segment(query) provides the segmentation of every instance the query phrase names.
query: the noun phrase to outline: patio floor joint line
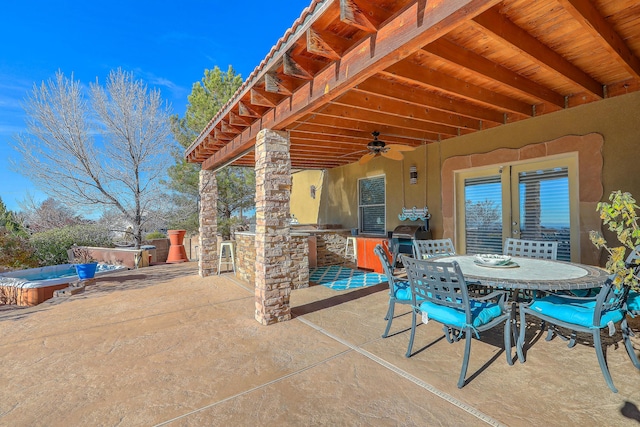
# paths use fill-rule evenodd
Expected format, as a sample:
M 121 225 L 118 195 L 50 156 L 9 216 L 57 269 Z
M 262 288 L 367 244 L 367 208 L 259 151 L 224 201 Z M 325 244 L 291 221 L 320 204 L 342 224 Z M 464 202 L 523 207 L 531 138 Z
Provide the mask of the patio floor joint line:
M 308 320 L 301 317 L 297 317 L 298 320 L 357 352 L 408 380 L 421 387 L 429 392 L 490 425 L 498 427 L 506 427 L 506 425 L 496 420 L 472 406 L 444 392 L 390 363 L 369 352 L 334 335 L 317 325 Z

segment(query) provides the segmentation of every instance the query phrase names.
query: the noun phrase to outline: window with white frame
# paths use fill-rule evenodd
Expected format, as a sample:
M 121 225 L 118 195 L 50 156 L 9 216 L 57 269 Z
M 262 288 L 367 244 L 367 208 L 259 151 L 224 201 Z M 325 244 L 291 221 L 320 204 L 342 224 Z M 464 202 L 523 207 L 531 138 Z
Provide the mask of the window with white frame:
M 359 231 L 363 233 L 381 235 L 386 235 L 386 218 L 385 195 L 385 175 L 375 177 L 359 179 L 358 184 L 359 216 Z

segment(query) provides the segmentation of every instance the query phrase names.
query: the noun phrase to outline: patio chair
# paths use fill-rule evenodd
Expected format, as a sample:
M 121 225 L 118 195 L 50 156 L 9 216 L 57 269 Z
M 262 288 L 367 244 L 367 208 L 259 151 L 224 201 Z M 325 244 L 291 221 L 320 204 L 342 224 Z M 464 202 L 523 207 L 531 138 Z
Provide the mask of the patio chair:
M 411 287 L 412 301 L 412 328 L 406 357 L 411 357 L 416 327 L 416 314 L 421 311 L 423 324 L 433 320 L 442 324 L 445 337 L 449 343 L 458 342 L 464 332 L 465 348 L 462 366 L 457 386 L 461 389 L 465 384 L 465 379 L 473 336 L 479 339 L 479 333 L 504 323 L 504 343 L 508 365 L 513 365 L 511 354 L 511 333 L 512 313 L 509 305 L 505 303 L 506 293 L 502 291 L 495 291 L 486 296 L 475 298 L 470 297 L 467 288 L 467 284 L 457 262 L 434 262 L 402 256 Z
M 557 260 L 557 254 L 558 242 L 554 241 L 546 241 L 528 240 L 512 238 L 507 238 L 504 245 L 503 254 L 506 255 L 517 256 L 531 258 Z
M 607 384 L 613 392 L 617 392 L 609 372 L 604 355 L 600 334 L 601 329 L 608 328 L 611 336 L 615 331 L 615 323 L 621 322 L 622 337 L 628 354 L 635 367 L 640 369 L 640 363 L 636 355 L 629 337 L 631 333 L 626 321 L 627 307 L 626 303 L 629 291 L 629 286 L 624 284 L 619 287 L 615 284 L 616 276 L 612 275 L 607 280 L 600 290 L 596 298 L 582 298 L 558 294 L 549 295 L 520 305 L 520 332 L 517 344 L 518 355 L 521 362 L 525 362 L 524 345 L 526 326 L 526 315 L 537 317 L 546 323 L 567 328 L 573 331 L 568 345 L 571 349 L 576 344 L 576 332 L 592 333 L 597 358 L 604 377 Z M 547 340 L 551 339 L 553 331 L 551 328 Z
M 454 246 L 450 238 L 444 239 L 418 240 L 413 240 L 413 254 L 415 259 L 426 259 L 437 256 L 455 255 L 456 254 Z
M 409 282 L 406 280 L 401 280 L 393 274 L 394 270 L 382 245 L 379 244 L 374 247 L 374 252 L 379 258 L 388 281 L 389 287 L 389 303 L 387 313 L 385 317 L 387 321 L 387 326 L 381 338 L 387 338 L 393 320 L 396 303 L 410 305 L 412 300 Z

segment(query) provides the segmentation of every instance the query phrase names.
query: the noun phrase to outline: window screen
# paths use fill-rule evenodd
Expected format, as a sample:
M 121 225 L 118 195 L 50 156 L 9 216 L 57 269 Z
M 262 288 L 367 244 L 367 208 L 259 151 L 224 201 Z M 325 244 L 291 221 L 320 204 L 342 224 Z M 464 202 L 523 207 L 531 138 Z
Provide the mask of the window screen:
M 465 220 L 466 254 L 491 253 L 502 254 L 503 237 L 502 224 L 502 188 L 500 175 L 493 176 L 465 179 Z
M 386 231 L 385 186 L 385 176 L 370 178 L 364 178 L 359 180 L 359 215 L 360 231 L 366 233 L 384 235 Z

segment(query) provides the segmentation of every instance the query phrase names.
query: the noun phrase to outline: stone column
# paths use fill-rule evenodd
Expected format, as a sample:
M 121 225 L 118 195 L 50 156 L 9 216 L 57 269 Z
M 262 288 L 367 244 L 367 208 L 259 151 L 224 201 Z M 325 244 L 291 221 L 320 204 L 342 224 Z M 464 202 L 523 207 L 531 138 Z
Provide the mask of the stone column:
M 289 223 L 291 182 L 291 166 L 289 148 L 289 139 L 287 133 L 265 129 L 258 133 L 255 146 L 256 196 L 256 222 L 255 245 L 256 250 L 255 273 L 255 317 L 263 326 L 291 319 L 290 309 L 291 275 L 292 266 L 290 248 L 291 240 Z
M 216 273 L 218 257 L 217 250 L 217 200 L 218 196 L 216 176 L 215 173 L 209 170 L 201 170 L 199 176 L 200 211 L 199 214 L 200 223 L 199 234 L 199 247 L 200 251 L 199 262 L 199 273 L 201 277 L 206 277 Z

